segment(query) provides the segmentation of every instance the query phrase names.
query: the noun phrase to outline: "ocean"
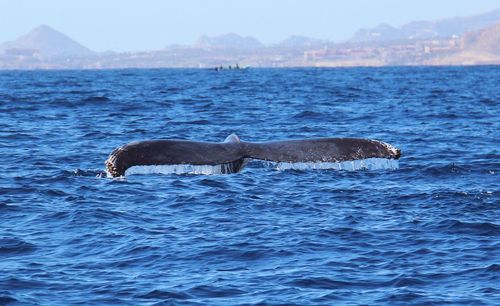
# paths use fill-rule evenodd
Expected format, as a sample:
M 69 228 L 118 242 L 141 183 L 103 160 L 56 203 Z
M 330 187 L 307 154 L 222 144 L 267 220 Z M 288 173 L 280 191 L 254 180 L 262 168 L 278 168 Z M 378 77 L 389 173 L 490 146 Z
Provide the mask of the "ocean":
M 426 67 L 255 69 L 224 71 L 196 69 L 145 69 L 46 71 L 0 71 L 0 305 L 72 305 L 76 304 L 161 305 L 357 305 L 433 304 L 500 305 L 500 144 L 500 68 L 496 66 L 471 67 Z M 134 174 L 116 180 L 104 176 L 104 162 L 113 149 L 132 141 L 165 138 L 220 142 L 234 132 L 244 141 L 265 141 L 325 137 L 351 137 L 379 139 L 400 148 L 403 154 L 397 167 L 376 169 L 282 168 L 272 164 L 253 161 L 237 174 Z

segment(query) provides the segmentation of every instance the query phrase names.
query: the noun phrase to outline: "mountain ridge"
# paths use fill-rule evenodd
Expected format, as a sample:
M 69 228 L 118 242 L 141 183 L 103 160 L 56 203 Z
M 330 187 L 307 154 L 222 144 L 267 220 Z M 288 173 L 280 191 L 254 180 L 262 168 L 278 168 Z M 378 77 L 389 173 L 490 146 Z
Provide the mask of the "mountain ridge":
M 482 20 L 477 16 L 447 19 L 443 26 L 450 35 L 440 38 L 428 28 L 429 24 L 437 28 L 444 21 L 422 22 L 414 22 L 404 26 L 421 34 L 408 37 L 401 36 L 396 40 L 379 40 L 359 42 L 348 41 L 339 43 L 297 35 L 293 35 L 277 43 L 265 45 L 253 37 L 230 33 L 214 36 L 203 35 L 191 45 L 171 45 L 158 50 L 130 52 L 94 52 L 65 35 L 48 26 L 40 26 L 13 41 L 0 44 L 0 69 L 79 69 L 84 68 L 99 69 L 108 68 L 207 67 L 219 67 L 223 65 L 235 65 L 259 67 L 308 67 L 313 66 L 326 67 L 412 65 L 473 65 L 500 64 L 500 9 L 481 15 L 486 18 Z M 449 33 L 459 32 L 448 27 L 462 20 L 469 20 L 465 28 L 495 21 L 496 24 L 455 35 Z M 401 35 L 398 28 L 385 24 L 378 26 L 377 30 Z
M 31 50 L 36 53 L 38 53 L 42 56 L 50 57 L 57 56 L 83 56 L 90 55 L 94 52 L 77 42 L 71 38 L 47 25 L 40 25 L 28 33 L 21 36 L 13 41 L 7 42 L 0 44 L 0 50 L 6 51 L 11 50 Z
M 500 21 L 500 8 L 491 11 L 471 16 L 446 18 L 437 20 L 423 21 L 416 21 L 410 22 L 399 27 L 395 27 L 385 24 L 381 24 L 372 28 L 359 29 L 349 41 L 354 42 L 365 42 L 384 41 L 412 39 L 424 39 L 450 37 L 454 35 L 458 36 L 468 32 L 477 30 L 491 25 Z

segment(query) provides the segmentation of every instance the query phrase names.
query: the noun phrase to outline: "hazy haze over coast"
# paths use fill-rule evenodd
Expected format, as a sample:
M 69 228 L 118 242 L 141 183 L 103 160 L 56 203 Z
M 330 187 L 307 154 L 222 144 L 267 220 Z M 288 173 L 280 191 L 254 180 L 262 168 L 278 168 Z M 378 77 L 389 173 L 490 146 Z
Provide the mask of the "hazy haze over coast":
M 361 28 L 370 28 L 382 24 L 398 27 L 412 21 L 441 19 L 457 16 L 469 16 L 483 13 L 498 8 L 500 3 L 496 0 L 458 1 L 447 0 L 439 1 L 424 0 L 413 1 L 383 0 L 379 1 L 361 0 L 343 2 L 322 0 L 312 1 L 235 1 L 225 0 L 205 1 L 197 0 L 175 1 L 163 1 L 153 0 L 145 2 L 109 0 L 69 1 L 48 0 L 44 1 L 16 1 L 0 0 L 0 42 L 11 41 L 39 26 L 45 24 L 64 33 L 81 44 L 94 51 L 135 51 L 160 49 L 169 44 L 191 44 L 202 35 L 215 36 L 230 32 L 245 36 L 251 36 L 266 44 L 276 43 L 292 35 L 298 35 L 339 42 L 349 39 Z
M 74 69 L 182 67 L 211 68 L 222 65 L 236 65 L 259 67 L 312 67 L 415 65 L 473 65 L 500 64 L 499 40 L 500 7 L 491 1 L 440 1 L 438 5 L 425 1 L 404 3 L 388 0 L 374 2 L 361 0 L 337 5 L 327 1 L 316 1 L 307 4 L 297 1 L 267 3 L 259 1 L 248 3 L 222 1 L 204 2 L 192 0 L 178 4 L 149 1 L 147 6 L 113 1 L 100 5 L 89 1 L 85 6 L 79 3 L 69 5 L 47 0 L 43 5 L 33 1 L 3 3 L 0 12 L 0 24 L 4 29 L 0 34 L 0 69 Z M 34 25 L 24 33 L 17 33 L 21 29 L 25 29 L 27 25 Z

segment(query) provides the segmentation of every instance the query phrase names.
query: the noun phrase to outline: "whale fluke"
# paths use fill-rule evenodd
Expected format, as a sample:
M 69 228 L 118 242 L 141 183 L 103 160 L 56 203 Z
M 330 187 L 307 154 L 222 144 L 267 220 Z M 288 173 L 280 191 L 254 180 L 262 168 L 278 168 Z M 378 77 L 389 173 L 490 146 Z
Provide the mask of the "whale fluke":
M 241 141 L 235 134 L 231 134 L 224 142 L 220 143 L 179 140 L 152 140 L 129 143 L 114 150 L 105 162 L 107 172 L 113 177 L 123 176 L 128 168 L 135 166 L 164 165 L 222 165 L 223 173 L 237 173 L 244 167 L 246 159 L 256 159 L 275 162 L 286 162 L 290 163 L 305 162 L 336 162 L 351 161 L 372 158 L 399 159 L 401 155 L 401 151 L 386 143 L 376 140 L 353 138 L 325 138 L 279 141 L 253 143 Z

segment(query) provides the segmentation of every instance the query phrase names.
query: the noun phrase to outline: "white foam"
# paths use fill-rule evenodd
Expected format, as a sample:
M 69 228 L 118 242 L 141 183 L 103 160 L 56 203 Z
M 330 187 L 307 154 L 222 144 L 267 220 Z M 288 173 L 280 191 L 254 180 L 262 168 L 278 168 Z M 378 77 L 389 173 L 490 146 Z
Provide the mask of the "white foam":
M 348 171 L 365 170 L 370 170 L 395 169 L 399 168 L 399 160 L 380 158 L 367 158 L 369 159 L 339 162 L 299 162 L 295 163 L 283 162 L 262 162 L 266 165 L 277 170 L 313 170 L 317 169 L 322 170 L 344 170 Z M 232 167 L 230 164 L 211 165 L 200 165 L 179 164 L 175 165 L 164 165 L 142 166 L 134 166 L 126 170 L 125 175 L 146 174 L 192 174 L 213 175 L 231 173 Z

